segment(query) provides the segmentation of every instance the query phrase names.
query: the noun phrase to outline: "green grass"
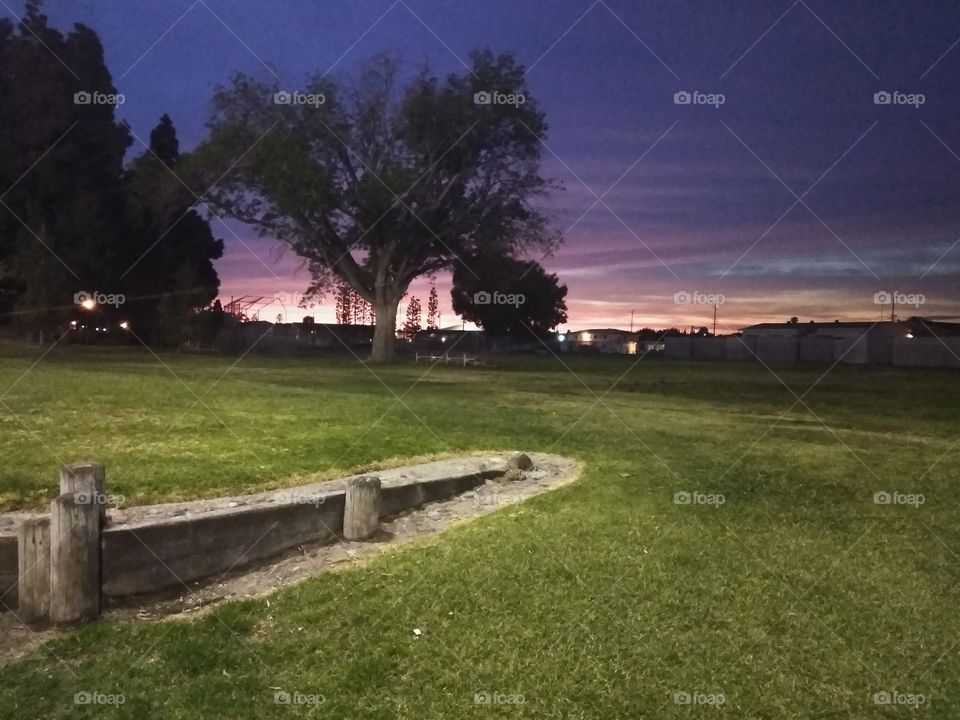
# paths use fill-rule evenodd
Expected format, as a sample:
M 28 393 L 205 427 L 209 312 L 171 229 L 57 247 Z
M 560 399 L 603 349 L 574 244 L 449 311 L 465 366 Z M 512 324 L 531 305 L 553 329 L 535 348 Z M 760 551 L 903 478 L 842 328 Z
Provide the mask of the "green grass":
M 0 717 L 329 718 L 795 718 L 960 717 L 960 524 L 957 453 L 959 375 L 952 373 L 855 368 L 774 370 L 756 366 L 576 358 L 507 360 L 500 368 L 472 369 L 403 365 L 371 371 L 348 360 L 246 358 L 224 376 L 236 359 L 90 350 L 53 351 L 3 397 L 38 355 L 7 348 L 0 362 L 0 502 L 5 510 L 43 506 L 54 493 L 57 464 L 92 458 L 107 463 L 109 490 L 137 503 L 256 490 L 407 456 L 495 448 L 552 451 L 579 458 L 587 469 L 579 482 L 357 566 L 315 578 L 266 599 L 225 604 L 200 619 L 157 622 L 102 622 L 65 634 L 0 672 Z M 126 703 L 119 708 L 73 705 L 74 692 L 124 693 Z M 924 695 L 920 709 L 874 705 L 873 694 L 884 690 Z M 326 697 L 321 707 L 274 705 L 273 687 Z M 874 505 L 873 494 L 882 490 L 924 494 L 920 508 Z M 724 494 L 720 507 L 677 505 L 672 499 L 681 490 Z M 724 694 L 722 707 L 677 705 L 672 696 L 681 692 Z M 476 705 L 475 693 L 523 695 L 523 704 Z

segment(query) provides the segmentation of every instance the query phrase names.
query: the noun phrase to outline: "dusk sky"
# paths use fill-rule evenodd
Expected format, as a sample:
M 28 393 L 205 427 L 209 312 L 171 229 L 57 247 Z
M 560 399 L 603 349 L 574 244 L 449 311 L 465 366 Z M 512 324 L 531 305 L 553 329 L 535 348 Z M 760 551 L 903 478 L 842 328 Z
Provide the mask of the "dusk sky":
M 527 67 L 530 88 L 545 110 L 550 128 L 544 155 L 546 174 L 566 186 L 549 201 L 565 245 L 543 263 L 568 286 L 569 328 L 628 327 L 634 309 L 636 327 L 712 325 L 713 306 L 675 303 L 675 293 L 721 294 L 718 331 L 729 332 L 756 321 L 878 319 L 877 291 L 922 295 L 922 306 L 898 308 L 898 316 L 960 317 L 956 288 L 960 268 L 960 86 L 960 6 L 952 2 L 731 2 L 668 2 L 491 0 L 471 3 L 434 0 L 294 1 L 212 0 L 49 0 L 45 11 L 59 29 L 81 20 L 99 32 L 116 87 L 127 98 L 119 113 L 143 142 L 163 112 L 172 115 L 185 150 L 202 140 L 213 88 L 238 70 L 297 89 L 316 71 L 342 78 L 375 53 L 394 52 L 412 67 L 428 61 L 438 73 L 461 72 L 471 49 L 510 51 Z M 218 264 L 222 299 L 243 295 L 287 296 L 286 311 L 276 303 L 261 311 L 261 319 L 297 320 L 305 313 L 332 322 L 332 303 L 306 312 L 292 307 L 309 280 L 297 257 L 238 223 L 212 224 L 228 249 Z M 675 92 L 722 94 L 722 105 L 675 104 Z M 439 276 L 443 325 L 456 322 L 449 305 L 449 277 Z M 430 282 L 422 279 L 411 290 L 425 300 Z M 6 0 L 0 10 L 10 16 L 22 9 Z M 889 105 L 874 101 L 881 92 L 891 93 Z

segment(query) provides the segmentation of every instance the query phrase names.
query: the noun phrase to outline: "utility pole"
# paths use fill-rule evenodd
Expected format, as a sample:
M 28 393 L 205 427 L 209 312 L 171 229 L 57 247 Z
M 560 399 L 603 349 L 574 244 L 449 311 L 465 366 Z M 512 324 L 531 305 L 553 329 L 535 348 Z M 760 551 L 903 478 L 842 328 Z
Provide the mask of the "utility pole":
M 891 323 L 895 322 L 895 311 L 896 297 L 896 293 L 892 293 L 891 296 L 891 318 L 890 316 Z
M 631 312 L 630 328 L 630 332 L 633 333 L 634 327 L 634 316 L 635 310 L 632 309 Z
M 718 308 L 718 304 L 714 304 L 714 311 L 713 332 L 713 336 L 716 337 L 717 329 L 717 320 Z

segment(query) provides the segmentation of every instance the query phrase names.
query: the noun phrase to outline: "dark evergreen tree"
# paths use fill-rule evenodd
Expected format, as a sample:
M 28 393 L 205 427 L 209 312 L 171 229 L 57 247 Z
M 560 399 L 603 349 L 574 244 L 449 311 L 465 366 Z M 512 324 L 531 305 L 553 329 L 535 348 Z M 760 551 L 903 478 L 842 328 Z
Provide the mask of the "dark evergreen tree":
M 408 340 L 413 340 L 418 332 L 422 329 L 421 318 L 422 320 L 422 309 L 420 300 L 416 297 L 412 297 L 407 304 L 405 316 L 405 322 L 402 328 L 402 336 Z
M 0 260 L 5 300 L 16 305 L 16 318 L 28 331 L 44 333 L 62 323 L 73 310 L 73 295 L 80 291 L 117 292 L 109 283 L 117 274 L 125 228 L 123 222 L 123 156 L 131 141 L 127 128 L 115 119 L 117 93 L 103 58 L 103 49 L 95 32 L 80 24 L 66 35 L 50 27 L 37 2 L 29 2 L 20 24 L 0 23 L 0 181 L 5 189 L 0 206 Z
M 353 291 L 346 283 L 341 282 L 337 284 L 335 312 L 336 310 L 336 323 L 343 325 L 351 324 L 353 317 L 353 308 L 352 301 Z
M 212 261 L 222 256 L 224 247 L 222 240 L 215 238 L 208 222 L 194 207 L 197 199 L 177 177 L 183 160 L 172 120 L 165 114 L 150 135 L 150 147 L 133 162 L 127 178 L 127 221 L 131 229 L 131 241 L 126 248 L 124 286 L 129 302 L 129 314 L 140 337 L 169 344 L 178 343 L 188 323 L 190 314 L 209 305 L 219 292 L 219 278 Z
M 426 325 L 428 330 L 434 330 L 438 329 L 440 316 L 439 311 L 439 307 L 438 294 L 435 286 L 431 286 L 431 289 L 428 298 Z

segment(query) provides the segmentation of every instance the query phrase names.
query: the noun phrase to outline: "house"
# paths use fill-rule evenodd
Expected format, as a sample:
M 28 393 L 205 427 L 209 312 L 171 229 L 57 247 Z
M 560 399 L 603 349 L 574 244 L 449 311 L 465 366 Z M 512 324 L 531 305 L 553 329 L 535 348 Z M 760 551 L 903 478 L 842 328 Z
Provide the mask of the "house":
M 603 353 L 624 354 L 636 354 L 638 348 L 637 333 L 613 328 L 602 328 L 577 331 L 569 335 L 580 350 L 585 350 Z

